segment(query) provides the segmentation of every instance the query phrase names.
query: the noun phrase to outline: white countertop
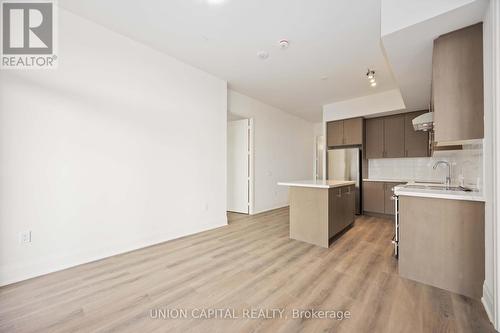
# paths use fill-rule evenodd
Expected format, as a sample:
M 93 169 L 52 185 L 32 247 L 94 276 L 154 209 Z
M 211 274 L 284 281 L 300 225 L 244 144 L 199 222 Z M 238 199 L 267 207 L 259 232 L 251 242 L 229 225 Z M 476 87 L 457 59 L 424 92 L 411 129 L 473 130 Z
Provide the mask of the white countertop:
M 278 185 L 287 186 L 303 187 L 316 188 L 332 188 L 339 187 L 356 184 L 356 181 L 330 180 L 299 180 L 297 181 L 283 182 L 279 182 Z
M 412 182 L 412 180 L 404 179 L 384 179 L 378 178 L 380 179 L 371 178 L 369 179 L 363 179 L 363 181 L 368 182 L 390 182 L 395 183 L 399 182 L 403 183 Z
M 394 193 L 399 196 L 405 196 L 422 197 L 431 198 L 448 199 L 456 200 L 477 201 L 485 202 L 485 199 L 482 192 L 476 191 L 471 192 L 446 190 L 433 188 L 433 185 L 423 184 L 411 183 L 407 185 L 423 185 L 427 188 L 423 189 L 415 188 L 408 188 L 403 185 L 398 186 L 394 187 Z

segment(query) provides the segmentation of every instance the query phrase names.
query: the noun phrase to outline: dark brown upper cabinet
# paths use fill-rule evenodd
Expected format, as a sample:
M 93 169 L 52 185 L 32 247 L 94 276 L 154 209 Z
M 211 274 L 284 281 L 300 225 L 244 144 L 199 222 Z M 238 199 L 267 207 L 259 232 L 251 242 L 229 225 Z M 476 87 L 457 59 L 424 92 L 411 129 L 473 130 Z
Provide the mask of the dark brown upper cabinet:
M 430 156 L 429 145 L 429 133 L 422 131 L 415 131 L 413 127 L 412 120 L 418 116 L 429 111 L 426 110 L 422 111 L 407 113 L 405 115 L 405 157 L 426 157 Z
M 348 119 L 343 121 L 344 125 L 344 145 L 361 145 L 363 142 L 363 118 L 354 118 L 352 119 Z
M 327 123 L 327 144 L 329 147 L 343 145 L 344 137 L 344 130 L 343 121 L 335 121 Z
M 429 140 L 428 133 L 419 131 L 418 133 L 413 129 L 412 120 L 419 115 L 428 111 L 420 111 L 390 116 L 367 119 L 365 127 L 366 134 L 366 142 L 365 146 L 367 159 L 387 158 L 416 157 L 425 157 L 430 156 L 429 147 Z
M 432 71 L 432 97 L 434 112 L 434 137 L 436 142 L 458 141 L 484 138 L 483 65 L 483 43 L 482 22 L 474 25 L 443 35 L 434 40 Z
M 367 119 L 365 123 L 365 128 L 366 142 L 365 146 L 366 154 L 366 158 L 369 159 L 384 158 L 384 122 L 383 118 L 373 118 L 371 119 Z
M 397 115 L 384 118 L 384 157 L 388 158 L 392 158 L 403 157 L 405 156 L 405 115 Z
M 343 120 L 328 122 L 327 125 L 327 145 L 330 147 L 336 146 L 353 145 L 361 145 L 363 141 L 363 118 L 354 118 L 352 119 Z

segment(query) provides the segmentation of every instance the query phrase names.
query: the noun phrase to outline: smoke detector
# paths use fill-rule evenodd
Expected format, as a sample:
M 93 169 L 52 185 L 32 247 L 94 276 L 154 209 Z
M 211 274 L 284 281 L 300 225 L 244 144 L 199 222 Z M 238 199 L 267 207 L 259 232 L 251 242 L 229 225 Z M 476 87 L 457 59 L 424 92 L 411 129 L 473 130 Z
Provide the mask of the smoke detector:
M 259 51 L 257 54 L 258 57 L 263 60 L 267 59 L 269 57 L 269 53 L 266 51 Z
M 289 46 L 289 41 L 285 39 L 283 39 L 279 41 L 279 45 L 281 49 L 287 49 Z

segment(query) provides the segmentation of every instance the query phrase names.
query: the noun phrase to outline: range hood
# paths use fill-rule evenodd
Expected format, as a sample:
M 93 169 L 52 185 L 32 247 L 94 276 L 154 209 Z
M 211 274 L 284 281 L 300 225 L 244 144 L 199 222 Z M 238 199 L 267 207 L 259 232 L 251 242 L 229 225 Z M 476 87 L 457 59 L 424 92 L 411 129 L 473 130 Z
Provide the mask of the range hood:
M 413 119 L 412 122 L 415 131 L 429 131 L 433 129 L 433 112 L 427 112 Z

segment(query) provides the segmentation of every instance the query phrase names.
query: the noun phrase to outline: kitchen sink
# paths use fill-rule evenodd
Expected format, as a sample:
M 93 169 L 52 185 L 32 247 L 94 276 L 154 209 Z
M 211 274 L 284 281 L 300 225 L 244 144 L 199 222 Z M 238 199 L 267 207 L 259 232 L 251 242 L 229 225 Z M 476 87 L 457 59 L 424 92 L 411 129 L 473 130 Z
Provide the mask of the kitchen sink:
M 467 190 L 461 187 L 457 186 L 445 187 L 447 186 L 442 185 L 438 186 L 432 185 L 433 186 L 425 185 L 405 185 L 404 188 L 411 189 L 415 189 L 434 190 L 438 190 L 442 191 L 443 190 L 450 191 L 454 191 L 467 192 Z
M 464 188 L 453 186 L 449 187 L 443 186 L 431 186 L 433 187 L 429 187 L 429 189 L 441 190 L 458 191 L 465 191 L 463 192 L 467 191 L 463 189 Z
M 428 189 L 429 187 L 430 186 L 420 185 L 402 185 L 404 186 L 400 186 L 402 187 L 410 189 Z
M 437 185 L 445 185 L 441 182 L 427 181 L 416 181 L 413 183 L 418 184 L 422 184 Z

